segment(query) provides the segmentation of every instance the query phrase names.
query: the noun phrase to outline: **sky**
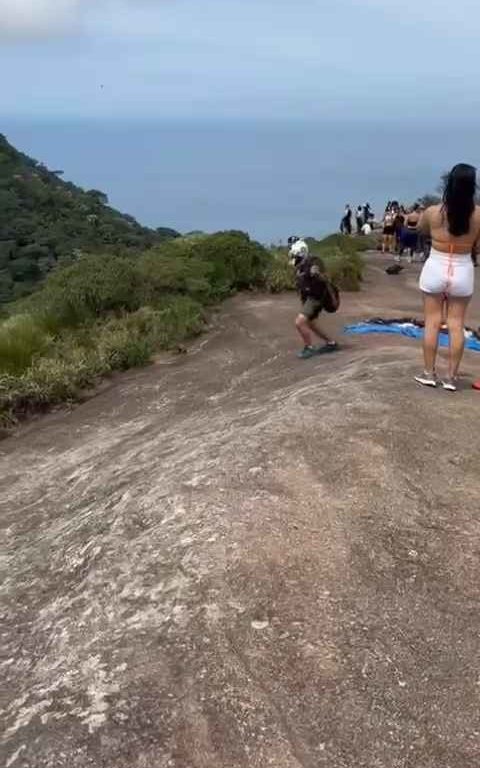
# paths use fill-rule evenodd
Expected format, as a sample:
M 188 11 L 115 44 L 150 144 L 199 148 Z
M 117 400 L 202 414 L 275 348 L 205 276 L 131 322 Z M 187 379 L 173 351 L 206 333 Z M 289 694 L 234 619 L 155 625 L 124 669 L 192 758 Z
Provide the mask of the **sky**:
M 447 120 L 463 113 L 471 116 L 480 105 L 480 89 L 476 88 L 478 64 L 472 52 L 477 50 L 480 31 L 480 5 L 477 0 L 459 0 L 445 5 L 433 0 L 297 0 L 0 0 L 0 65 L 2 73 L 1 114 L 10 119 L 36 120 L 89 119 L 139 120 L 152 119 L 252 119 Z

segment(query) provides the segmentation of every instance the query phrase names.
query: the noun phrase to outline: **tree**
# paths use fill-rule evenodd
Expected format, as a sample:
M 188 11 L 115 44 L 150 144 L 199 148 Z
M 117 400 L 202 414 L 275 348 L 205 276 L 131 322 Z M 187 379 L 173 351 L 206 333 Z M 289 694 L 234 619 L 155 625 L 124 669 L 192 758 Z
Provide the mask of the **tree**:
M 180 233 L 174 229 L 163 227 L 158 227 L 155 231 L 159 237 L 166 240 L 180 237 Z
M 102 205 L 107 206 L 109 201 L 107 195 L 101 191 L 93 189 L 86 191 L 87 195 L 91 198 L 97 203 Z
M 39 279 L 41 273 L 38 265 L 35 260 L 25 257 L 19 257 L 9 263 L 9 271 L 14 281 L 23 282 L 33 282 Z
M 58 263 L 70 262 L 73 252 L 80 250 L 84 253 L 104 253 L 113 249 L 119 252 L 142 251 L 179 235 L 175 230 L 160 227 L 158 231 L 144 227 L 132 216 L 126 216 L 109 206 L 107 194 L 95 189 L 86 191 L 60 178 L 60 171 L 49 171 L 47 167 L 15 149 L 4 136 L 0 135 L 0 271 L 8 270 L 8 278 L 3 274 L 0 302 L 13 299 L 18 292 L 15 288 L 17 283 L 22 294 L 35 288 L 35 283 L 43 279 L 46 273 Z M 18 261 L 11 272 L 9 261 Z

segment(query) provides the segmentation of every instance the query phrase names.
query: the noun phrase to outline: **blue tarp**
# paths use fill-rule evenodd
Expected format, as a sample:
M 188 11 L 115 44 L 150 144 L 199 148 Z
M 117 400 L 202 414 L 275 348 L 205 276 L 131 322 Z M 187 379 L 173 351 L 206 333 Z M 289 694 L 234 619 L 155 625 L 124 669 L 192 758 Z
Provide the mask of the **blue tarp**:
M 348 334 L 367 334 L 372 333 L 395 334 L 417 339 L 423 339 L 423 329 L 411 324 L 390 324 L 361 322 L 361 323 L 344 326 L 344 332 Z M 465 347 L 480 352 L 480 341 L 466 331 Z M 448 347 L 449 341 L 447 332 L 441 332 L 439 338 L 439 344 L 443 347 Z

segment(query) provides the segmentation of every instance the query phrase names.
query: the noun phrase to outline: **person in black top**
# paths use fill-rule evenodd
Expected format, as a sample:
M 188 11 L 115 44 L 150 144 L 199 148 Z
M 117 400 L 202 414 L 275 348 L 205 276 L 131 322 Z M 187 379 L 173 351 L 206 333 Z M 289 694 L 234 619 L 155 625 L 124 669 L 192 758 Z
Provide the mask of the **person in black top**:
M 356 219 L 357 235 L 361 235 L 362 233 L 362 229 L 364 222 L 364 215 L 363 210 L 361 205 L 360 204 L 357 208 L 356 213 Z
M 406 215 L 406 221 L 402 231 L 399 255 L 402 256 L 405 250 L 409 250 L 409 256 L 407 257 L 410 263 L 413 261 L 418 245 L 418 228 L 421 216 L 419 209 L 419 205 L 415 204 L 411 210 Z
M 341 231 L 343 234 L 352 235 L 352 209 L 348 203 L 346 206 L 344 215 L 341 222 Z
M 401 242 L 403 230 L 404 228 L 406 215 L 405 214 L 405 210 L 403 206 L 399 206 L 396 210 L 394 222 L 395 236 L 395 249 L 399 254 L 401 247 Z

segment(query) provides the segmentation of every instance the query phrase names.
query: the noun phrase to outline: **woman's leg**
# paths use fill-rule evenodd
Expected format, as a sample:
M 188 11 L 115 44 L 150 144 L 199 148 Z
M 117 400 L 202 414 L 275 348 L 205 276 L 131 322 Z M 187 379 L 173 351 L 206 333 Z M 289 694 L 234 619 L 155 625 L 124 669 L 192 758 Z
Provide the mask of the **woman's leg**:
M 465 340 L 464 330 L 465 324 L 465 313 L 471 297 L 449 297 L 448 304 L 448 309 L 447 322 L 449 333 L 449 377 L 453 379 L 456 378 L 463 355 Z
M 424 353 L 424 364 L 425 372 L 434 373 L 437 353 L 439 333 L 442 321 L 443 295 L 431 294 L 424 293 L 424 317 L 425 321 L 423 351 Z

